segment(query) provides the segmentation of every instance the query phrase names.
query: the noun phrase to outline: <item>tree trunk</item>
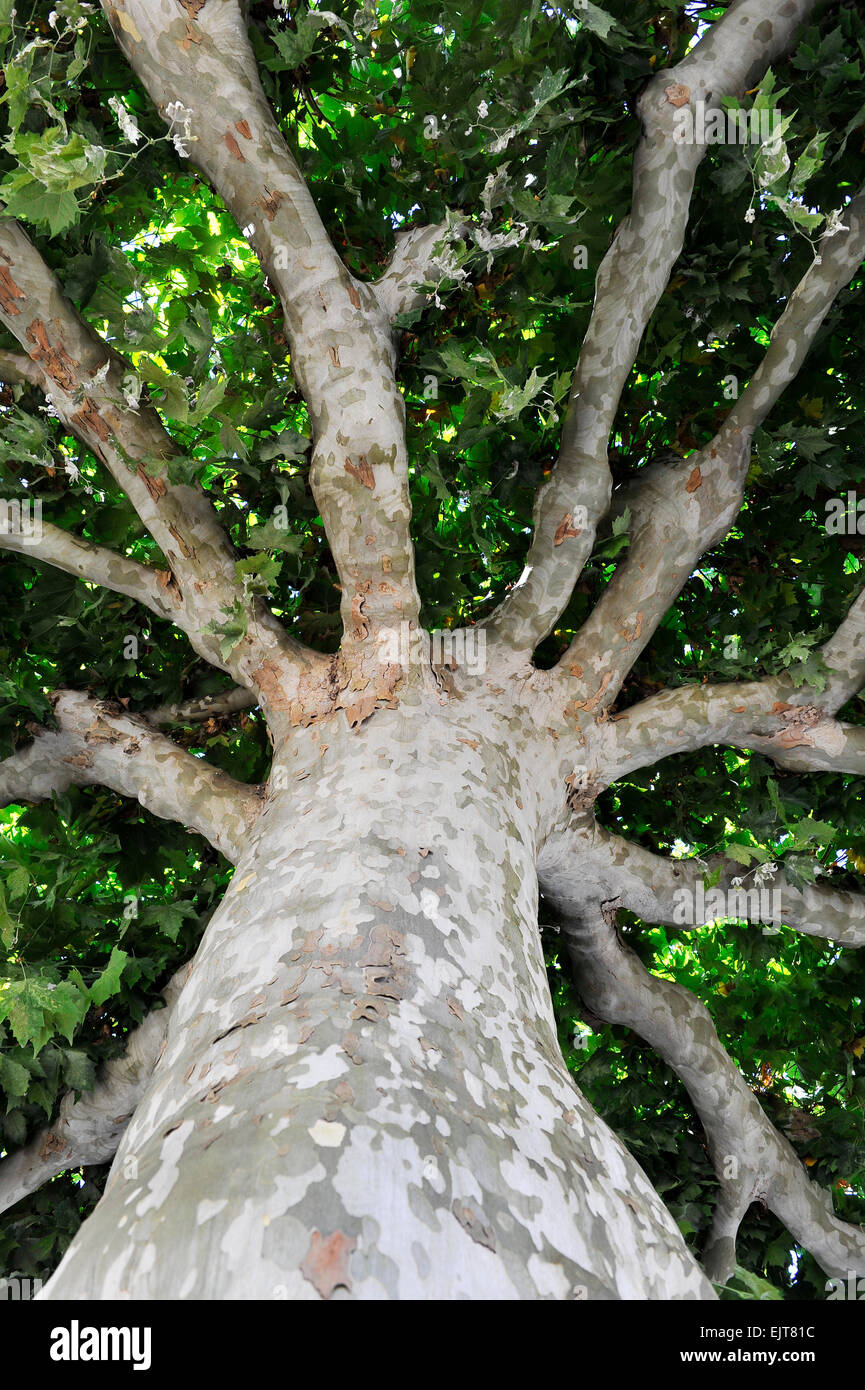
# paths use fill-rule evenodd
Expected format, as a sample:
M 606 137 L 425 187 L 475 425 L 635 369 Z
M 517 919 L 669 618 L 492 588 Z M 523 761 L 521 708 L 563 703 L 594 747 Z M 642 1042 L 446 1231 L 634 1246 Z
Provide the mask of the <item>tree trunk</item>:
M 354 732 L 341 722 L 297 732 L 295 756 L 277 753 L 270 796 L 203 941 L 170 1023 L 165 1050 L 118 1151 L 104 1198 L 42 1294 L 46 1298 L 248 1299 L 337 1297 L 378 1298 L 706 1298 L 713 1294 L 644 1173 L 574 1087 L 558 1047 L 537 922 L 537 880 L 531 796 L 520 753 L 499 727 L 480 730 L 422 704 L 379 712 Z

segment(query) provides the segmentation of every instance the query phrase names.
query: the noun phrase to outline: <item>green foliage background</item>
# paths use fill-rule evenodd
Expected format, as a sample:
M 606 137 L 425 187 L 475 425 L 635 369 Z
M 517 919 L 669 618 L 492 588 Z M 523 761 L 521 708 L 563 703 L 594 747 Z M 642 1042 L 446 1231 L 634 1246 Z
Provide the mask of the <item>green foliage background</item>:
M 638 96 L 653 72 L 673 64 L 727 5 L 614 0 L 570 8 L 516 0 L 368 0 L 323 10 L 251 0 L 248 15 L 265 88 L 346 264 L 361 278 L 380 274 L 399 228 L 458 213 L 475 227 L 431 308 L 400 323 L 419 578 L 427 627 L 472 623 L 489 613 L 523 568 L 534 494 L 555 461 L 564 400 L 590 314 L 595 272 L 629 203 Z M 309 419 L 292 374 L 277 300 L 232 219 L 183 157 L 117 51 L 98 6 L 61 0 L 0 0 L 6 83 L 0 91 L 0 199 L 22 220 L 81 311 L 131 362 L 130 398 L 148 392 L 186 456 L 177 480 L 199 479 L 221 512 L 251 577 L 302 641 L 329 651 L 339 643 L 337 578 L 306 478 Z M 0 1149 L 13 1150 L 52 1116 L 65 1090 L 89 1088 L 97 1062 L 117 1054 L 174 969 L 190 956 L 231 872 L 209 845 L 104 789 L 73 790 L 64 798 L 0 812 Z M 683 456 L 711 439 L 729 407 L 724 378 L 747 382 L 825 224 L 865 178 L 865 21 L 853 0 L 820 3 L 795 52 L 743 101 L 783 111 L 785 151 L 711 145 L 699 172 L 684 253 L 654 315 L 622 399 L 610 456 L 617 486 L 658 455 Z M 865 536 L 826 534 L 827 501 L 865 486 L 864 331 L 859 280 L 833 306 L 802 371 L 755 439 L 744 507 L 731 534 L 704 558 L 624 687 L 617 710 L 665 686 L 710 679 L 754 679 L 782 669 L 820 683 L 813 647 L 835 630 L 860 583 Z M 865 1215 L 865 1026 L 862 958 L 826 942 L 727 921 L 688 933 L 627 921 L 623 932 L 646 966 L 695 990 L 754 1091 L 848 1220 Z M 744 862 L 776 861 L 803 877 L 862 887 L 865 821 L 854 778 L 781 772 L 761 757 L 712 748 L 647 769 L 608 791 L 598 808 L 603 823 L 655 852 L 704 855 L 726 848 Z M 7 756 L 52 717 L 46 693 L 67 686 L 126 700 L 131 710 L 221 689 L 224 679 L 198 660 L 185 637 L 126 600 L 7 554 L 0 559 L 0 756 Z M 560 963 L 554 923 L 542 919 L 563 1051 L 581 1087 L 641 1161 L 698 1252 L 717 1191 L 700 1126 L 675 1075 L 627 1029 L 587 1026 Z M 28 386 L 0 389 L 0 482 L 5 496 L 40 497 L 46 519 L 151 564 L 161 558 L 116 485 Z M 47 1276 L 96 1200 L 105 1172 L 63 1176 L 5 1215 L 0 1232 L 0 1272 Z M 785 1299 L 824 1297 L 825 1278 L 771 1215 L 753 1207 L 741 1232 L 740 1263 Z M 181 742 L 244 781 L 266 778 L 269 746 L 259 716 L 249 714 L 174 731 Z M 597 599 L 629 542 L 623 526 L 605 531 L 558 628 L 536 655 L 552 665 Z M 841 716 L 863 722 L 860 697 Z M 767 1292 L 740 1279 L 729 1293 Z

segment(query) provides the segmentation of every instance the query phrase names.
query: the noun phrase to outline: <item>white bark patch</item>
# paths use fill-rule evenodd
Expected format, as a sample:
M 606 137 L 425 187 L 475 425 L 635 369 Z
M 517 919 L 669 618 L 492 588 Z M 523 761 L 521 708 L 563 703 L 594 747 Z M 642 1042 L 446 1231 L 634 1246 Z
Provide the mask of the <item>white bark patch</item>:
M 339 1123 L 331 1123 L 321 1120 L 307 1130 L 315 1143 L 322 1147 L 333 1148 L 338 1148 L 342 1143 L 346 1133 L 346 1127 Z

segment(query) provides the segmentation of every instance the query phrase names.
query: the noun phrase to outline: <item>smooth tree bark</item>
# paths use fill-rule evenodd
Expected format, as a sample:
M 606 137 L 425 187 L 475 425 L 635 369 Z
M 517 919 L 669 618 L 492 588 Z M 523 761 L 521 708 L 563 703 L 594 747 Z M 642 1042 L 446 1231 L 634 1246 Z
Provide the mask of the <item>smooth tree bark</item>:
M 1 317 L 23 351 L 2 357 L 2 376 L 41 385 L 67 427 L 105 462 L 165 555 L 169 570 L 150 569 L 47 525 L 39 542 L 1 535 L 5 547 L 127 595 L 182 628 L 198 653 L 238 683 L 229 696 L 138 716 L 71 690 L 55 695 L 56 726 L 0 766 L 4 801 L 47 797 L 73 783 L 102 783 L 207 836 L 237 867 L 193 960 L 93 1094 L 64 1105 L 58 1122 L 26 1150 L 0 1163 L 0 1206 L 9 1205 L 61 1167 L 115 1155 L 107 1189 L 40 1297 L 59 1298 L 709 1298 L 734 1267 L 736 1230 L 749 1201 L 762 1197 L 831 1275 L 865 1271 L 864 1233 L 837 1220 L 724 1051 L 705 1008 L 680 987 L 648 975 L 615 931 L 619 906 L 658 922 L 675 922 L 676 891 L 702 880 L 702 865 L 663 860 L 610 835 L 594 821 L 593 802 L 618 777 L 673 753 L 720 743 L 759 750 L 785 767 L 863 771 L 863 735 L 834 716 L 865 681 L 865 623 L 861 598 L 823 653 L 833 673 L 824 693 L 785 680 L 670 690 L 610 719 L 614 695 L 704 551 L 727 533 L 741 504 L 752 433 L 796 373 L 825 314 L 865 257 L 863 194 L 855 198 L 780 318 L 763 363 L 710 446 L 680 466 L 650 468 L 635 487 L 633 545 L 595 611 L 553 671 L 536 669 L 531 654 L 563 612 L 612 500 L 607 448 L 620 396 L 646 327 L 681 250 L 701 147 L 672 138 L 680 105 L 742 95 L 791 44 L 812 0 L 738 0 L 678 66 L 656 75 L 643 95 L 631 210 L 598 271 L 594 310 L 575 373 L 558 461 L 538 499 L 525 573 L 484 628 L 485 662 L 433 662 L 393 638 L 418 628 L 404 417 L 392 323 L 446 267 L 457 221 L 410 232 L 377 284 L 357 282 L 339 258 L 263 94 L 238 0 L 101 0 L 118 43 L 167 124 L 182 103 L 189 154 L 247 235 L 281 298 L 294 370 L 315 427 L 310 481 L 342 584 L 343 645 L 333 658 L 301 648 L 235 578 L 232 547 L 203 491 L 174 485 L 153 462 L 176 451 L 152 409 L 129 410 L 118 387 L 125 365 L 79 316 L 22 229 L 0 220 Z M 679 1072 L 704 1123 L 719 1175 L 719 1205 L 703 1271 L 644 1172 L 576 1089 L 558 1046 L 538 927 L 539 889 L 559 914 L 581 997 L 598 1016 L 631 1026 Z M 266 787 L 241 787 L 171 741 L 170 726 L 259 703 L 275 750 Z M 863 941 L 862 904 L 855 894 L 789 887 L 783 924 L 857 947 Z M 236 603 L 246 608 L 247 636 L 225 657 L 213 626 Z

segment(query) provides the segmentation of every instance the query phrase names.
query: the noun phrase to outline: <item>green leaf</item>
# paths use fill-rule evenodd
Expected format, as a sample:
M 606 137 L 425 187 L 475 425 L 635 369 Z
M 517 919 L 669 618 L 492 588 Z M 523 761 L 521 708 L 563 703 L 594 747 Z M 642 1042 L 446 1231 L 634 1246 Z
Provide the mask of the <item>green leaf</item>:
M 731 841 L 726 844 L 724 851 L 725 856 L 744 866 L 748 866 L 755 861 L 766 862 L 769 857 L 765 851 L 755 846 L 735 841 Z
M 0 940 L 7 951 L 12 951 L 15 944 L 20 923 L 9 912 L 3 887 L 0 884 Z
M 91 1003 L 98 1006 L 102 1004 L 110 997 L 118 993 L 120 988 L 120 980 L 124 967 L 129 959 L 128 953 L 115 946 L 112 950 L 108 964 L 90 988 L 89 993 Z
M 30 1076 L 27 1070 L 17 1062 L 0 1051 L 0 1088 L 7 1096 L 22 1097 L 26 1094 L 30 1081 Z
M 46 223 L 52 235 L 58 235 L 65 231 L 79 219 L 79 207 L 74 194 L 68 190 L 49 190 L 40 182 L 26 175 L 17 174 L 11 181 L 0 184 L 0 197 L 5 203 L 5 211 L 7 215 L 38 225 Z
M 278 580 L 282 564 L 281 560 L 262 552 L 253 557 L 249 557 L 235 563 L 235 573 L 243 585 L 246 593 L 268 594 Z

